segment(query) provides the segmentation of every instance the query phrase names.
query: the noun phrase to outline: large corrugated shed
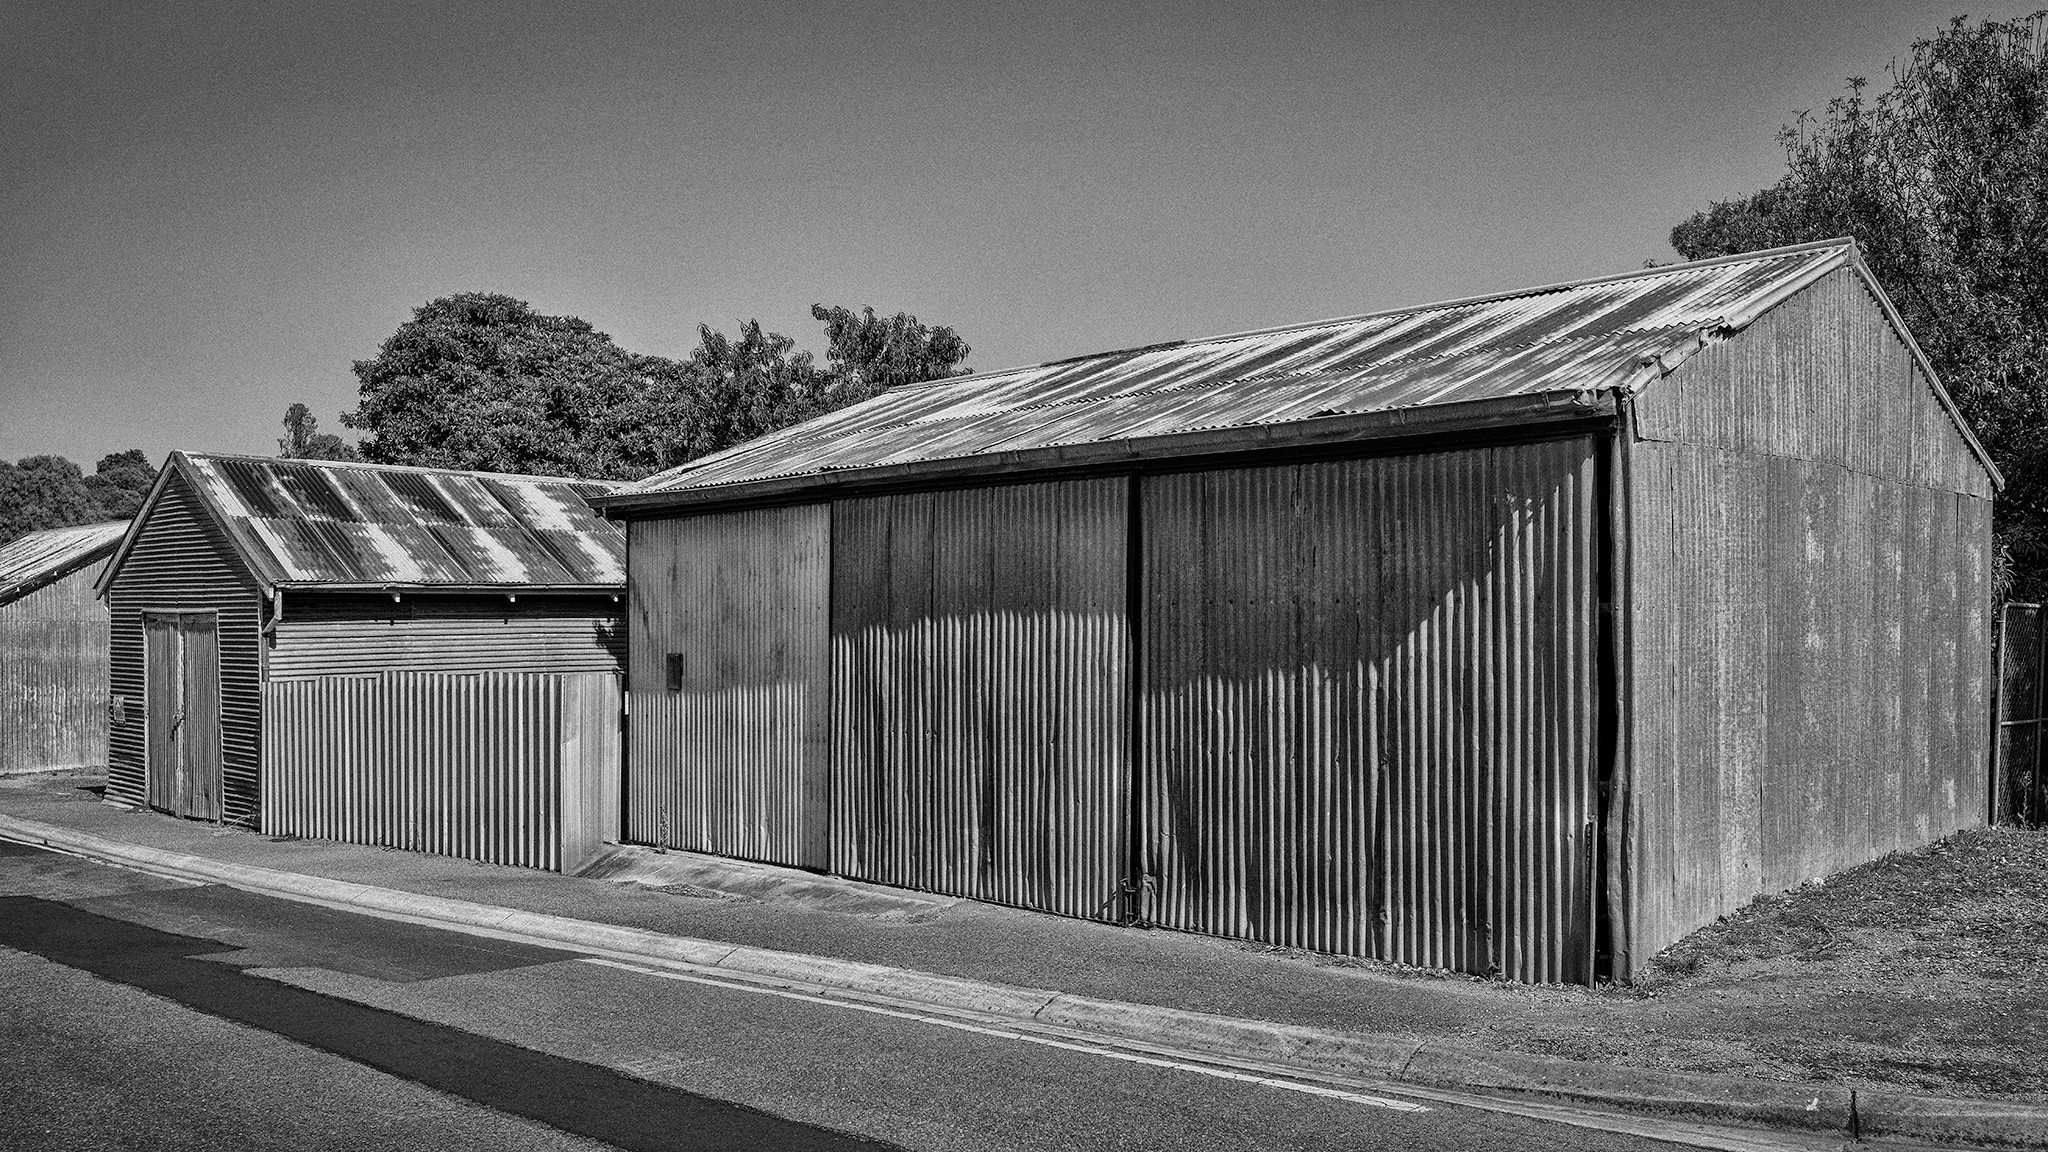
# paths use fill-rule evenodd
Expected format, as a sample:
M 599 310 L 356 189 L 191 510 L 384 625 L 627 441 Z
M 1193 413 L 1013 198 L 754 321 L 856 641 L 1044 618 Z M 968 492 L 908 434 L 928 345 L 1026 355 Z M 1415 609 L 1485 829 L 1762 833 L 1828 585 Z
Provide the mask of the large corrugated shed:
M 126 525 L 125 521 L 33 531 L 0 547 L 0 772 L 102 765 L 106 760 L 106 698 L 108 619 L 106 610 L 91 594 L 97 570 L 116 546 Z
M 1994 470 L 1850 241 L 1833 241 L 1463 300 L 910 385 L 596 498 L 630 530 L 630 836 L 1060 912 L 1540 981 L 1631 975 L 1676 937 L 1753 898 L 1982 821 L 1987 709 L 1985 606 Z
M 116 717 L 109 795 L 186 815 L 255 825 L 266 831 L 414 848 L 543 868 L 571 867 L 615 826 L 624 534 L 585 500 L 610 486 L 602 482 L 326 461 L 174 453 L 99 585 L 113 613 Z

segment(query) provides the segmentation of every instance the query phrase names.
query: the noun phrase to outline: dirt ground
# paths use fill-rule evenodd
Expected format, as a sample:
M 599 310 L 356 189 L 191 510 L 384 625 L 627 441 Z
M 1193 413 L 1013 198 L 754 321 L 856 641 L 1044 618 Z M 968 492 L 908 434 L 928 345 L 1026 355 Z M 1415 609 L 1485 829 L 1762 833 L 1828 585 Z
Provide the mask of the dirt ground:
M 1764 898 L 1679 942 L 1657 957 L 1647 978 L 1633 986 L 1595 989 L 1534 988 L 1465 978 L 1406 974 L 1462 986 L 1474 1009 L 1464 1034 L 1491 1047 L 1628 1065 L 1913 1090 L 1931 1093 L 2048 1102 L 2048 831 L 1999 828 L 1965 832 L 1917 852 L 1897 854 L 1781 896 Z

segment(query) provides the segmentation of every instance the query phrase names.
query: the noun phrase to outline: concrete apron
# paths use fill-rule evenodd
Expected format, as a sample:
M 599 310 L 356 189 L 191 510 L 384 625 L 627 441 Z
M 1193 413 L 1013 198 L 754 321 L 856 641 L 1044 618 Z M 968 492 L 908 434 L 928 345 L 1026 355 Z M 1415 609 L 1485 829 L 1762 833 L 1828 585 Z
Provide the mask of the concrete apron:
M 852 961 L 691 938 L 263 868 L 129 844 L 44 823 L 0 815 L 0 837 L 179 880 L 228 886 L 254 893 L 461 932 L 534 944 L 756 988 L 846 1000 L 1052 1039 L 1321 1085 L 1380 1091 L 1705 1147 L 1738 1150 L 1832 1146 L 1710 1127 L 1731 1122 L 1795 1130 L 1786 1134 L 1874 1137 L 2002 1147 L 2048 1148 L 2048 1108 L 1994 1101 L 1942 1098 L 1887 1091 L 1864 1092 L 1496 1052 L 1467 1045 L 1273 1023 L 984 982 Z

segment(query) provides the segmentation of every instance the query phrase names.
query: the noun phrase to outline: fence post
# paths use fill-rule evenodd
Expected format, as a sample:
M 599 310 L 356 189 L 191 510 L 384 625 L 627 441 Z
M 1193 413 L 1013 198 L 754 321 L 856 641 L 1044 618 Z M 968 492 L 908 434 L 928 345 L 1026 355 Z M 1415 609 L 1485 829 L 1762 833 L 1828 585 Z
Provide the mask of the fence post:
M 2048 667 L 2048 627 L 2043 627 L 2043 611 L 2040 605 L 2033 605 L 2035 636 L 2035 658 L 2032 670 L 2034 678 L 2033 747 L 2024 779 L 2024 787 L 2012 814 L 2018 821 L 2029 825 L 2041 823 L 2044 816 L 2042 800 L 2044 793 L 2042 774 L 2043 749 L 2044 705 L 2048 703 L 2048 676 L 2043 675 L 2044 667 Z

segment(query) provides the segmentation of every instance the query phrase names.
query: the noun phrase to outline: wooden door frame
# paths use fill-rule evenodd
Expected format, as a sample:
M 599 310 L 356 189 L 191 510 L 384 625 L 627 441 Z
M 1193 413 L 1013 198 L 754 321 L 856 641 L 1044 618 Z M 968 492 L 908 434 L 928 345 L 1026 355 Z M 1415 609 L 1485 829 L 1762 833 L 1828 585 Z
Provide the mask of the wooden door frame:
M 215 638 L 214 669 L 216 712 L 213 721 L 217 730 L 222 727 L 219 711 L 221 699 L 220 610 L 215 608 L 163 607 L 141 607 L 138 611 L 143 634 L 143 717 L 144 771 L 143 794 L 146 805 L 152 795 L 159 766 L 154 755 L 157 747 L 153 703 L 149 695 L 152 682 L 148 638 L 150 617 L 173 618 L 180 622 L 188 618 L 205 617 L 210 624 Z M 224 814 L 224 732 L 216 741 L 215 774 L 215 821 L 220 820 Z M 187 671 L 182 638 L 178 648 L 177 676 L 181 698 Z M 177 794 L 174 783 L 171 814 L 188 818 L 186 798 Z

